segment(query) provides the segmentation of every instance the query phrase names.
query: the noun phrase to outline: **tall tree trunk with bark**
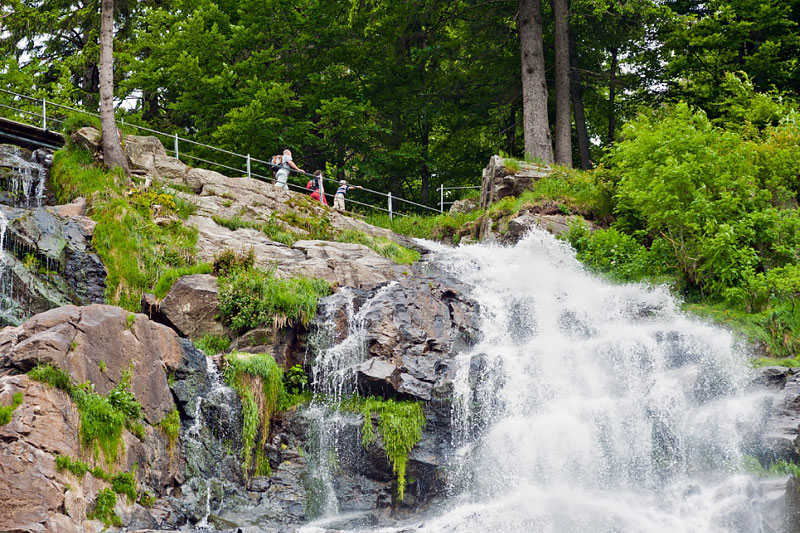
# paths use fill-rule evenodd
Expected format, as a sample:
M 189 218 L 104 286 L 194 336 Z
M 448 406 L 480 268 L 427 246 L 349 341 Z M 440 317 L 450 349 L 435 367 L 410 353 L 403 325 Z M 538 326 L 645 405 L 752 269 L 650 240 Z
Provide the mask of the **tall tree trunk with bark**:
M 100 110 L 102 130 L 102 142 L 104 163 L 107 168 L 120 167 L 129 175 L 129 169 L 120 142 L 115 121 L 113 101 L 113 20 L 114 0 L 102 0 L 101 9 L 100 56 L 100 74 Z
M 548 101 L 543 50 L 541 4 L 540 0 L 519 0 L 519 31 L 521 52 L 523 103 L 523 123 L 526 154 L 538 158 L 550 165 L 553 161 L 553 154 L 551 142 L 547 106 Z
M 570 96 L 569 19 L 568 0 L 551 0 L 554 17 L 555 29 L 555 82 L 556 102 L 555 125 L 555 159 L 556 163 L 572 168 L 572 152 Z
M 608 103 L 609 107 L 608 124 L 608 133 L 606 143 L 606 145 L 609 145 L 615 141 L 615 132 L 616 128 L 615 111 L 616 81 L 616 75 L 618 60 L 618 47 L 611 48 L 611 63 L 609 77 L 609 96 Z
M 585 170 L 590 169 L 592 165 L 591 161 L 589 140 L 583 102 L 583 89 L 579 63 L 577 54 L 576 45 L 573 32 L 570 29 L 569 36 L 569 42 L 571 73 L 570 82 L 573 109 L 581 168 Z

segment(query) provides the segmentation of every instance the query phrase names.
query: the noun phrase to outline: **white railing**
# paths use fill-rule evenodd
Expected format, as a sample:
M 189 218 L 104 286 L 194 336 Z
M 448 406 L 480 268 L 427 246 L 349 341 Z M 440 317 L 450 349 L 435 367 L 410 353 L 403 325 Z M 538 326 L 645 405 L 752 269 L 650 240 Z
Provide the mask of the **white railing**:
M 439 212 L 443 214 L 445 205 L 452 205 L 456 201 L 445 201 L 445 191 L 471 189 L 469 190 L 481 189 L 481 185 L 472 186 L 446 187 L 442 184 L 439 188 L 440 195 Z
M 271 177 L 262 175 L 253 171 L 253 164 L 258 163 L 274 171 L 276 164 L 253 157 L 249 154 L 242 154 L 181 137 L 177 133 L 171 134 L 127 122 L 123 119 L 116 122 L 120 125 L 146 132 L 172 141 L 175 158 L 185 158 L 234 172 L 242 172 L 245 176 L 271 182 L 275 180 Z M 34 112 L 0 103 L 0 107 L 11 110 L 18 114 L 17 118 L 25 117 L 30 125 L 33 119 L 41 118 L 41 129 L 47 130 L 48 122 L 62 124 L 66 121 L 52 111 L 64 110 L 99 118 L 101 115 L 49 101 L 44 98 L 35 98 L 0 88 L 0 92 L 10 95 L 16 100 L 28 100 L 35 106 L 41 105 L 41 112 Z M 445 204 L 443 195 L 445 190 L 476 187 L 441 187 L 440 204 L 439 209 L 386 193 L 366 188 L 358 189 L 375 196 L 384 198 L 386 208 L 379 205 L 362 202 L 349 198 L 346 202 L 387 213 L 391 219 L 396 215 L 405 216 L 405 213 L 398 212 L 395 207 L 398 202 L 436 213 L 441 213 Z M 242 159 L 244 168 L 237 168 L 215 161 L 199 157 L 187 152 L 180 152 L 179 143 L 192 145 L 230 156 Z M 290 169 L 291 174 L 313 178 L 317 177 L 309 173 Z M 289 182 L 290 188 L 301 191 L 310 191 L 304 186 Z M 333 182 L 338 187 L 338 179 L 323 177 L 325 181 Z M 324 193 L 327 197 L 333 198 L 334 194 Z M 162 140 L 165 148 L 169 143 Z M 51 113 L 48 117 L 48 106 Z

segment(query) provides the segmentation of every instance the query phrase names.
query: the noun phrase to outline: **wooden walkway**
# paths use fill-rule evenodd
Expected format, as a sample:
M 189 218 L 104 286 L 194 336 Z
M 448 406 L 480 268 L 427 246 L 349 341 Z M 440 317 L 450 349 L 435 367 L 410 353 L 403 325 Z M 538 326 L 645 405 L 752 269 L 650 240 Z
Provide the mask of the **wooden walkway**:
M 13 144 L 33 150 L 40 148 L 58 149 L 64 145 L 65 140 L 62 134 L 48 130 L 44 130 L 27 124 L 21 123 L 4 118 L 0 118 L 0 143 L 4 143 Z

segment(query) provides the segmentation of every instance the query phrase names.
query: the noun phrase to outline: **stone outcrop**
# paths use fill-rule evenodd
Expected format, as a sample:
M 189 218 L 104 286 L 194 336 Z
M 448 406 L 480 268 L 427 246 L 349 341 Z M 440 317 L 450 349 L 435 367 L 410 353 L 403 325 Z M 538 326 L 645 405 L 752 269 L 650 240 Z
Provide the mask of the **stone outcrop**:
M 175 408 L 164 368 L 169 361 L 180 361 L 182 355 L 177 335 L 169 328 L 151 321 L 143 314 L 134 315 L 118 307 L 97 304 L 84 307 L 66 306 L 37 315 L 21 326 L 0 330 L 0 372 L 27 372 L 37 364 L 52 363 L 67 371 L 75 383 L 91 381 L 99 394 L 106 394 L 121 381 L 123 372 L 130 368 L 132 372 L 131 389 L 142 404 L 145 420 L 152 424 L 159 422 Z
M 381 287 L 358 292 L 353 305 L 358 309 L 370 302 L 361 318 L 367 337 L 367 359 L 358 366 L 358 383 L 363 391 L 374 394 L 386 394 L 424 400 L 448 397 L 452 385 L 454 356 L 477 341 L 478 329 L 478 305 L 462 293 L 456 281 L 410 276 Z M 340 341 L 348 332 L 347 315 L 341 308 L 320 307 L 325 310 L 315 319 L 315 323 L 333 325 L 335 341 Z
M 27 531 L 100 531 L 101 522 L 87 519 L 99 490 L 110 485 L 88 473 L 80 478 L 66 471 L 58 471 L 55 464 L 56 455 L 68 456 L 112 472 L 135 471 L 138 488 L 161 498 L 152 511 L 118 498 L 116 513 L 131 527 L 155 527 L 164 523 L 164 498 L 184 480 L 185 464 L 183 448 L 179 443 L 172 445 L 157 424 L 176 407 L 167 380 L 168 372 L 185 387 L 175 397 L 187 397 L 186 388 L 199 388 L 193 367 L 202 368 L 202 379 L 206 379 L 206 358 L 190 345 L 184 346 L 171 329 L 116 307 L 91 304 L 85 307 L 65 306 L 37 315 L 22 325 L 0 331 L 0 404 L 8 405 L 15 392 L 23 395 L 23 402 L 14 412 L 10 423 L 0 427 L 0 530 Z M 116 462 L 109 464 L 80 442 L 81 416 L 67 393 L 34 381 L 23 374 L 39 363 L 51 363 L 66 371 L 74 383 L 92 382 L 95 392 L 105 396 L 123 377 L 123 372 L 131 371 L 130 389 L 142 406 L 144 430 L 138 438 L 124 429 L 122 446 Z M 169 503 L 165 515 L 175 516 Z
M 512 170 L 506 163 L 505 159 L 497 155 L 493 155 L 487 166 L 483 171 L 480 201 L 480 208 L 485 209 L 494 202 L 509 196 L 518 196 L 524 192 L 533 188 L 538 180 L 548 175 L 550 171 L 549 167 L 536 164 L 521 162 L 516 162 L 520 168 Z
M 219 319 L 219 307 L 217 278 L 211 275 L 201 274 L 196 274 L 182 277 L 177 281 L 159 304 L 158 309 L 163 316 L 182 336 L 196 339 L 206 334 L 211 334 L 219 336 L 230 335 Z
M 778 390 L 777 396 L 774 400 L 761 438 L 765 448 L 771 451 L 772 457 L 764 458 L 769 462 L 779 459 L 795 463 L 800 462 L 800 369 L 781 367 L 769 367 L 761 370 L 759 380 L 765 385 Z

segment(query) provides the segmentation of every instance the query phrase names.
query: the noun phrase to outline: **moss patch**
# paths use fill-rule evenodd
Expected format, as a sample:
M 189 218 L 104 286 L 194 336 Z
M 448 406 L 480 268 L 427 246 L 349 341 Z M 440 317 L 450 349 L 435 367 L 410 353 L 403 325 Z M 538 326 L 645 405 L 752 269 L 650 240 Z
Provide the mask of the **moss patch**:
M 231 341 L 228 337 L 211 334 L 206 334 L 194 342 L 195 346 L 207 355 L 215 355 L 224 352 L 229 348 Z

